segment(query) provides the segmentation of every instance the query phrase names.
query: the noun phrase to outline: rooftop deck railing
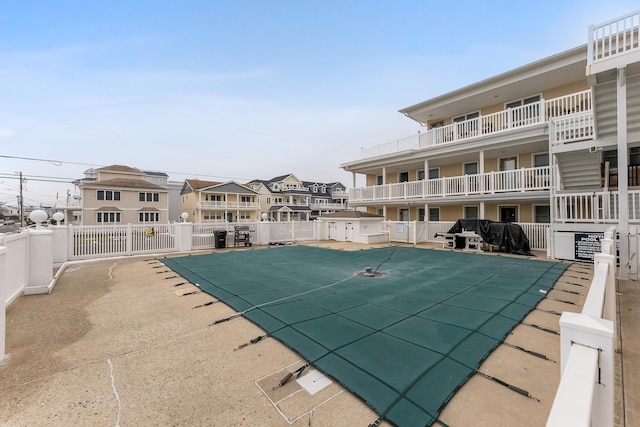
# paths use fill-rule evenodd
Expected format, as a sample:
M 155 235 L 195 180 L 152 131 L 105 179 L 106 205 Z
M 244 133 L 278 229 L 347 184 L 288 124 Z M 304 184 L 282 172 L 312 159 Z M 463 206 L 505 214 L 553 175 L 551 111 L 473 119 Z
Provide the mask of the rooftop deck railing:
M 640 22 L 640 11 L 636 11 L 623 16 L 603 23 L 598 25 L 590 25 L 588 31 L 588 43 L 587 70 L 595 63 L 602 61 L 634 51 L 640 50 L 639 38 Z
M 483 136 L 521 129 L 567 116 L 580 115 L 580 119 L 573 118 L 566 122 L 562 122 L 557 125 L 558 132 L 572 130 L 570 139 L 564 134 L 551 134 L 552 138 L 561 137 L 563 142 L 585 139 L 593 137 L 592 93 L 590 89 L 548 100 L 544 100 L 494 113 L 436 128 L 410 136 L 399 138 L 394 141 L 372 147 L 362 148 L 361 157 L 366 158 L 412 150 L 418 150 L 432 146 L 467 140 Z M 579 129 L 581 125 L 590 127 L 586 130 Z
M 550 167 L 526 168 L 507 171 L 491 172 L 480 174 L 467 175 L 389 184 L 350 189 L 349 203 L 403 200 L 414 200 L 452 196 L 472 195 L 549 190 L 550 186 Z
M 615 328 L 616 306 L 615 296 L 616 280 L 616 257 L 611 253 L 615 250 L 613 237 L 615 230 L 609 228 L 601 242 L 601 253 L 594 255 L 594 276 L 581 313 L 563 312 L 560 319 L 561 335 L 561 379 L 547 423 L 547 427 L 573 426 L 580 427 L 600 426 L 609 427 L 614 425 L 614 400 Z

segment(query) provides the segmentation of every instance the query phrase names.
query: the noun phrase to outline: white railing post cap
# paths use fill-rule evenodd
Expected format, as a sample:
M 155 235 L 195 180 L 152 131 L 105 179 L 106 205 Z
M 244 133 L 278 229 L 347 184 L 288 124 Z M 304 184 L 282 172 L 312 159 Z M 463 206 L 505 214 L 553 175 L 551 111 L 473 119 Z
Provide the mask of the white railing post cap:
M 581 313 L 567 312 L 563 312 L 559 321 L 561 328 L 566 328 L 597 335 L 608 338 L 613 337 L 614 330 L 613 327 L 613 322 L 602 318 L 597 318 Z M 587 343 L 578 343 L 582 345 Z

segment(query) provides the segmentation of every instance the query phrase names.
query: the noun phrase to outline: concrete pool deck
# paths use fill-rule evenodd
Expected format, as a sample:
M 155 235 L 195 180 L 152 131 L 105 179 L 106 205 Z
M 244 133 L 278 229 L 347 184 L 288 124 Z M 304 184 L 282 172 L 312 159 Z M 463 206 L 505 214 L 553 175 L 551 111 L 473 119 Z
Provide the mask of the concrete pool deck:
M 151 256 L 137 258 L 103 260 L 70 264 L 50 295 L 21 296 L 7 309 L 7 359 L 0 369 L 0 425 L 213 425 L 310 426 L 368 425 L 379 418 L 367 405 L 334 382 L 313 395 L 292 379 L 282 387 L 273 388 L 286 375 L 304 364 L 298 355 L 271 337 L 242 348 L 237 348 L 263 333 L 256 325 L 242 318 L 211 326 L 212 321 L 235 313 L 222 303 L 193 308 L 215 300 L 189 284 L 174 286 L 182 281 Z M 550 360 L 542 359 L 502 344 L 483 364 L 480 371 L 527 389 L 539 402 L 518 394 L 477 374 L 466 383 L 444 409 L 439 418 L 448 425 L 544 425 L 559 382 L 559 336 L 525 325 L 518 325 L 506 341 L 546 355 Z M 620 282 L 619 309 L 622 352 L 618 355 L 616 425 L 640 425 L 640 324 L 640 285 L 634 282 Z M 571 295 L 576 306 L 545 299 L 539 307 L 552 311 L 579 311 L 585 295 Z M 525 321 L 558 330 L 558 316 L 536 309 Z M 592 276 L 591 265 L 576 264 L 568 269 L 589 284 Z M 364 249 L 364 245 L 330 242 L 307 242 L 344 250 Z M 562 288 L 562 277 L 556 286 Z

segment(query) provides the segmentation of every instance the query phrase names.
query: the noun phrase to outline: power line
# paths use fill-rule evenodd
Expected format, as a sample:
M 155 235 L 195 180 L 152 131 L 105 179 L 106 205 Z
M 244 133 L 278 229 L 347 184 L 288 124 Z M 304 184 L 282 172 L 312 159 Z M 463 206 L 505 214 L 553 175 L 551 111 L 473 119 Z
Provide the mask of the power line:
M 63 161 L 64 160 L 47 159 L 35 158 L 18 156 L 0 155 L 0 158 L 45 162 L 50 163 L 56 166 L 60 166 L 64 164 L 97 167 L 103 167 L 107 165 L 94 164 L 81 162 Z M 250 181 L 252 178 L 222 176 L 218 175 L 196 174 L 190 172 L 162 171 L 169 174 L 198 177 L 217 178 L 242 181 Z M 72 181 L 78 178 L 62 178 Z M 4 175 L 0 174 L 0 176 L 10 178 L 10 175 Z M 51 182 L 57 182 L 56 180 Z

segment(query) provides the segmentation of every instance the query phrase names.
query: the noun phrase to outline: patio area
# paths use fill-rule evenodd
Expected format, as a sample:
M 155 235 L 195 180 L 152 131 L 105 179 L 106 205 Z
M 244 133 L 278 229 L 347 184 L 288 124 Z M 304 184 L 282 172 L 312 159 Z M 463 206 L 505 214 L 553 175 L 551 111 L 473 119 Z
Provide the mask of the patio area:
M 294 378 L 281 387 L 273 388 L 285 375 L 306 364 L 301 357 L 272 337 L 244 346 L 265 332 L 243 317 L 212 325 L 215 320 L 234 315 L 236 311 L 186 282 L 152 256 L 75 263 L 69 265 L 51 294 L 19 297 L 7 310 L 7 360 L 0 370 L 0 418 L 5 425 L 199 425 L 369 425 L 379 417 L 367 405 L 329 378 L 330 384 L 313 394 Z M 448 425 L 544 425 L 559 381 L 559 336 L 527 324 L 558 331 L 558 316 L 548 312 L 579 311 L 592 273 L 587 264 L 572 264 L 539 306 L 543 310 L 535 310 L 505 339 L 510 345 L 500 345 L 479 368 L 485 374 L 527 389 L 539 402 L 509 389 L 481 375 L 474 375 L 453 397 L 438 418 Z M 639 425 L 638 403 L 640 362 L 638 329 L 640 295 L 637 284 L 622 282 L 620 288 L 620 312 L 622 345 L 620 377 L 617 404 L 617 425 Z M 344 250 L 359 250 L 365 246 L 350 243 L 314 242 L 308 246 L 329 246 Z M 547 360 L 514 348 L 525 347 L 546 356 Z M 576 289 L 575 283 L 580 284 L 579 295 L 561 291 Z M 300 380 L 313 373 L 306 370 Z

